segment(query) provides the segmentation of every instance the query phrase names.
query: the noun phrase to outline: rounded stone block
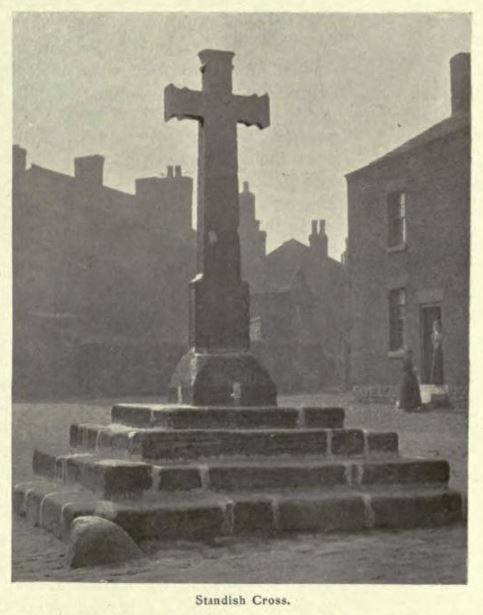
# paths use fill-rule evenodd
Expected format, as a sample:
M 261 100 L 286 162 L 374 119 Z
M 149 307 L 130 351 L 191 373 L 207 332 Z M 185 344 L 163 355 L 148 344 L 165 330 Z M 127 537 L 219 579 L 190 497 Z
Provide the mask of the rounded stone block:
M 119 563 L 142 557 L 143 553 L 132 539 L 124 530 L 114 523 L 102 518 L 94 516 L 82 516 L 75 519 L 72 524 L 71 533 L 71 542 L 69 550 L 69 566 L 73 568 Z

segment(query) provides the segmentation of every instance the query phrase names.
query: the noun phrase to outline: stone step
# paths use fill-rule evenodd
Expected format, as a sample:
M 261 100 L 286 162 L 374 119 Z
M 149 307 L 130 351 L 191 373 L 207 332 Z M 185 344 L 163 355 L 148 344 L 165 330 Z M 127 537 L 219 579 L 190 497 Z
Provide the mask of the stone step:
M 76 483 L 99 494 L 105 499 L 133 498 L 152 488 L 163 492 L 199 490 L 225 491 L 272 490 L 326 489 L 336 485 L 356 488 L 369 485 L 435 484 L 446 485 L 449 479 L 449 465 L 445 460 L 400 458 L 371 460 L 358 458 L 337 460 L 325 460 L 318 457 L 308 457 L 289 460 L 285 457 L 277 457 L 213 461 L 203 464 L 190 463 L 159 466 L 125 459 L 110 459 L 88 454 L 66 454 L 57 456 L 36 450 L 33 459 L 34 474 L 68 483 Z
M 153 469 L 151 465 L 141 462 L 127 459 L 101 458 L 87 454 L 69 454 L 57 456 L 37 450 L 34 450 L 33 467 L 34 474 L 68 483 L 77 483 L 107 499 L 124 498 L 131 498 L 139 496 L 153 486 Z
M 200 407 L 167 405 L 117 404 L 111 409 L 111 419 L 113 423 L 121 424 L 133 427 L 162 427 L 168 429 L 200 429 L 295 428 L 299 427 L 314 428 L 342 428 L 344 423 L 344 409 L 337 407 L 306 407 L 298 408 L 276 407 L 252 407 L 248 408 L 220 407 Z
M 93 514 L 106 518 L 118 524 L 138 542 L 148 539 L 170 540 L 181 539 L 203 539 L 219 536 L 231 536 L 247 534 L 260 534 L 270 535 L 287 532 L 301 532 L 415 528 L 420 527 L 436 527 L 463 520 L 463 500 L 460 494 L 450 490 L 430 488 L 418 489 L 414 488 L 383 490 L 374 488 L 356 491 L 345 488 L 334 488 L 327 492 L 274 493 L 270 494 L 250 493 L 224 495 L 208 492 L 203 495 L 197 493 L 162 495 L 156 494 L 129 502 L 95 501 L 88 492 L 73 491 L 50 482 L 40 482 L 15 485 L 13 503 L 15 512 L 28 518 L 32 524 L 48 529 L 58 536 L 66 539 L 73 519 L 78 515 Z
M 50 531 L 59 538 L 68 539 L 71 522 L 78 516 L 93 515 L 100 498 L 91 492 L 72 488 L 72 486 L 61 485 L 57 483 L 43 480 L 34 480 L 29 482 L 15 485 L 13 492 L 13 511 L 18 515 L 26 518 L 33 526 L 37 526 Z
M 358 429 L 245 429 L 225 430 L 221 429 L 197 430 L 192 429 L 168 430 L 149 428 L 135 428 L 113 424 L 106 426 L 87 424 L 71 425 L 70 434 L 70 446 L 99 451 L 104 448 L 127 451 L 131 454 L 140 454 L 144 460 L 186 459 L 207 458 L 228 455 L 276 455 L 284 454 L 297 455 L 362 455 L 396 453 L 398 449 L 398 434 L 393 432 L 374 432 Z

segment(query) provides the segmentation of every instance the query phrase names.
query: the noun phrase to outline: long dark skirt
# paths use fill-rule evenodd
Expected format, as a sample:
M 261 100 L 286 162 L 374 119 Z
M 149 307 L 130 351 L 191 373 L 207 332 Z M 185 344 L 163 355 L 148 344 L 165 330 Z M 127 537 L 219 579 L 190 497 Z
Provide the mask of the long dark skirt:
M 421 406 L 422 404 L 420 393 L 419 383 L 415 374 L 411 371 L 404 371 L 400 391 L 399 404 L 400 408 L 407 411 L 411 411 Z
M 441 346 L 436 346 L 434 350 L 432 361 L 431 372 L 431 384 L 440 385 L 444 384 L 443 361 L 443 354 Z

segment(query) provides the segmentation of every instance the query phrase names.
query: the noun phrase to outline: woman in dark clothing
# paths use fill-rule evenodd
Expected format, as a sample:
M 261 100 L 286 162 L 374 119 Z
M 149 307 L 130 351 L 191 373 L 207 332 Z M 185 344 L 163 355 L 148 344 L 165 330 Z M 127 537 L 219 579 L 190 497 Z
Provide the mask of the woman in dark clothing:
M 408 350 L 405 355 L 402 368 L 403 372 L 403 376 L 400 390 L 399 407 L 407 411 L 414 411 L 421 407 L 422 404 L 420 392 L 419 383 L 415 373 L 412 358 L 412 351 Z

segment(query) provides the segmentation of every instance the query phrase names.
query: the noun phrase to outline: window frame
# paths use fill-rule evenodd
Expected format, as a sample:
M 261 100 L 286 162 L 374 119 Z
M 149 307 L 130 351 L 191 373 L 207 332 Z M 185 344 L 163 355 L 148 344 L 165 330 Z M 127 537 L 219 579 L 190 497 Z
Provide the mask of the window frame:
M 390 192 L 387 196 L 386 208 L 387 214 L 387 245 L 388 251 L 397 251 L 405 248 L 407 243 L 407 194 L 405 190 L 397 190 Z
M 388 293 L 389 326 L 388 331 L 388 349 L 390 353 L 396 353 L 404 350 L 406 341 L 407 303 L 407 295 L 406 288 L 402 287 L 390 289 Z

